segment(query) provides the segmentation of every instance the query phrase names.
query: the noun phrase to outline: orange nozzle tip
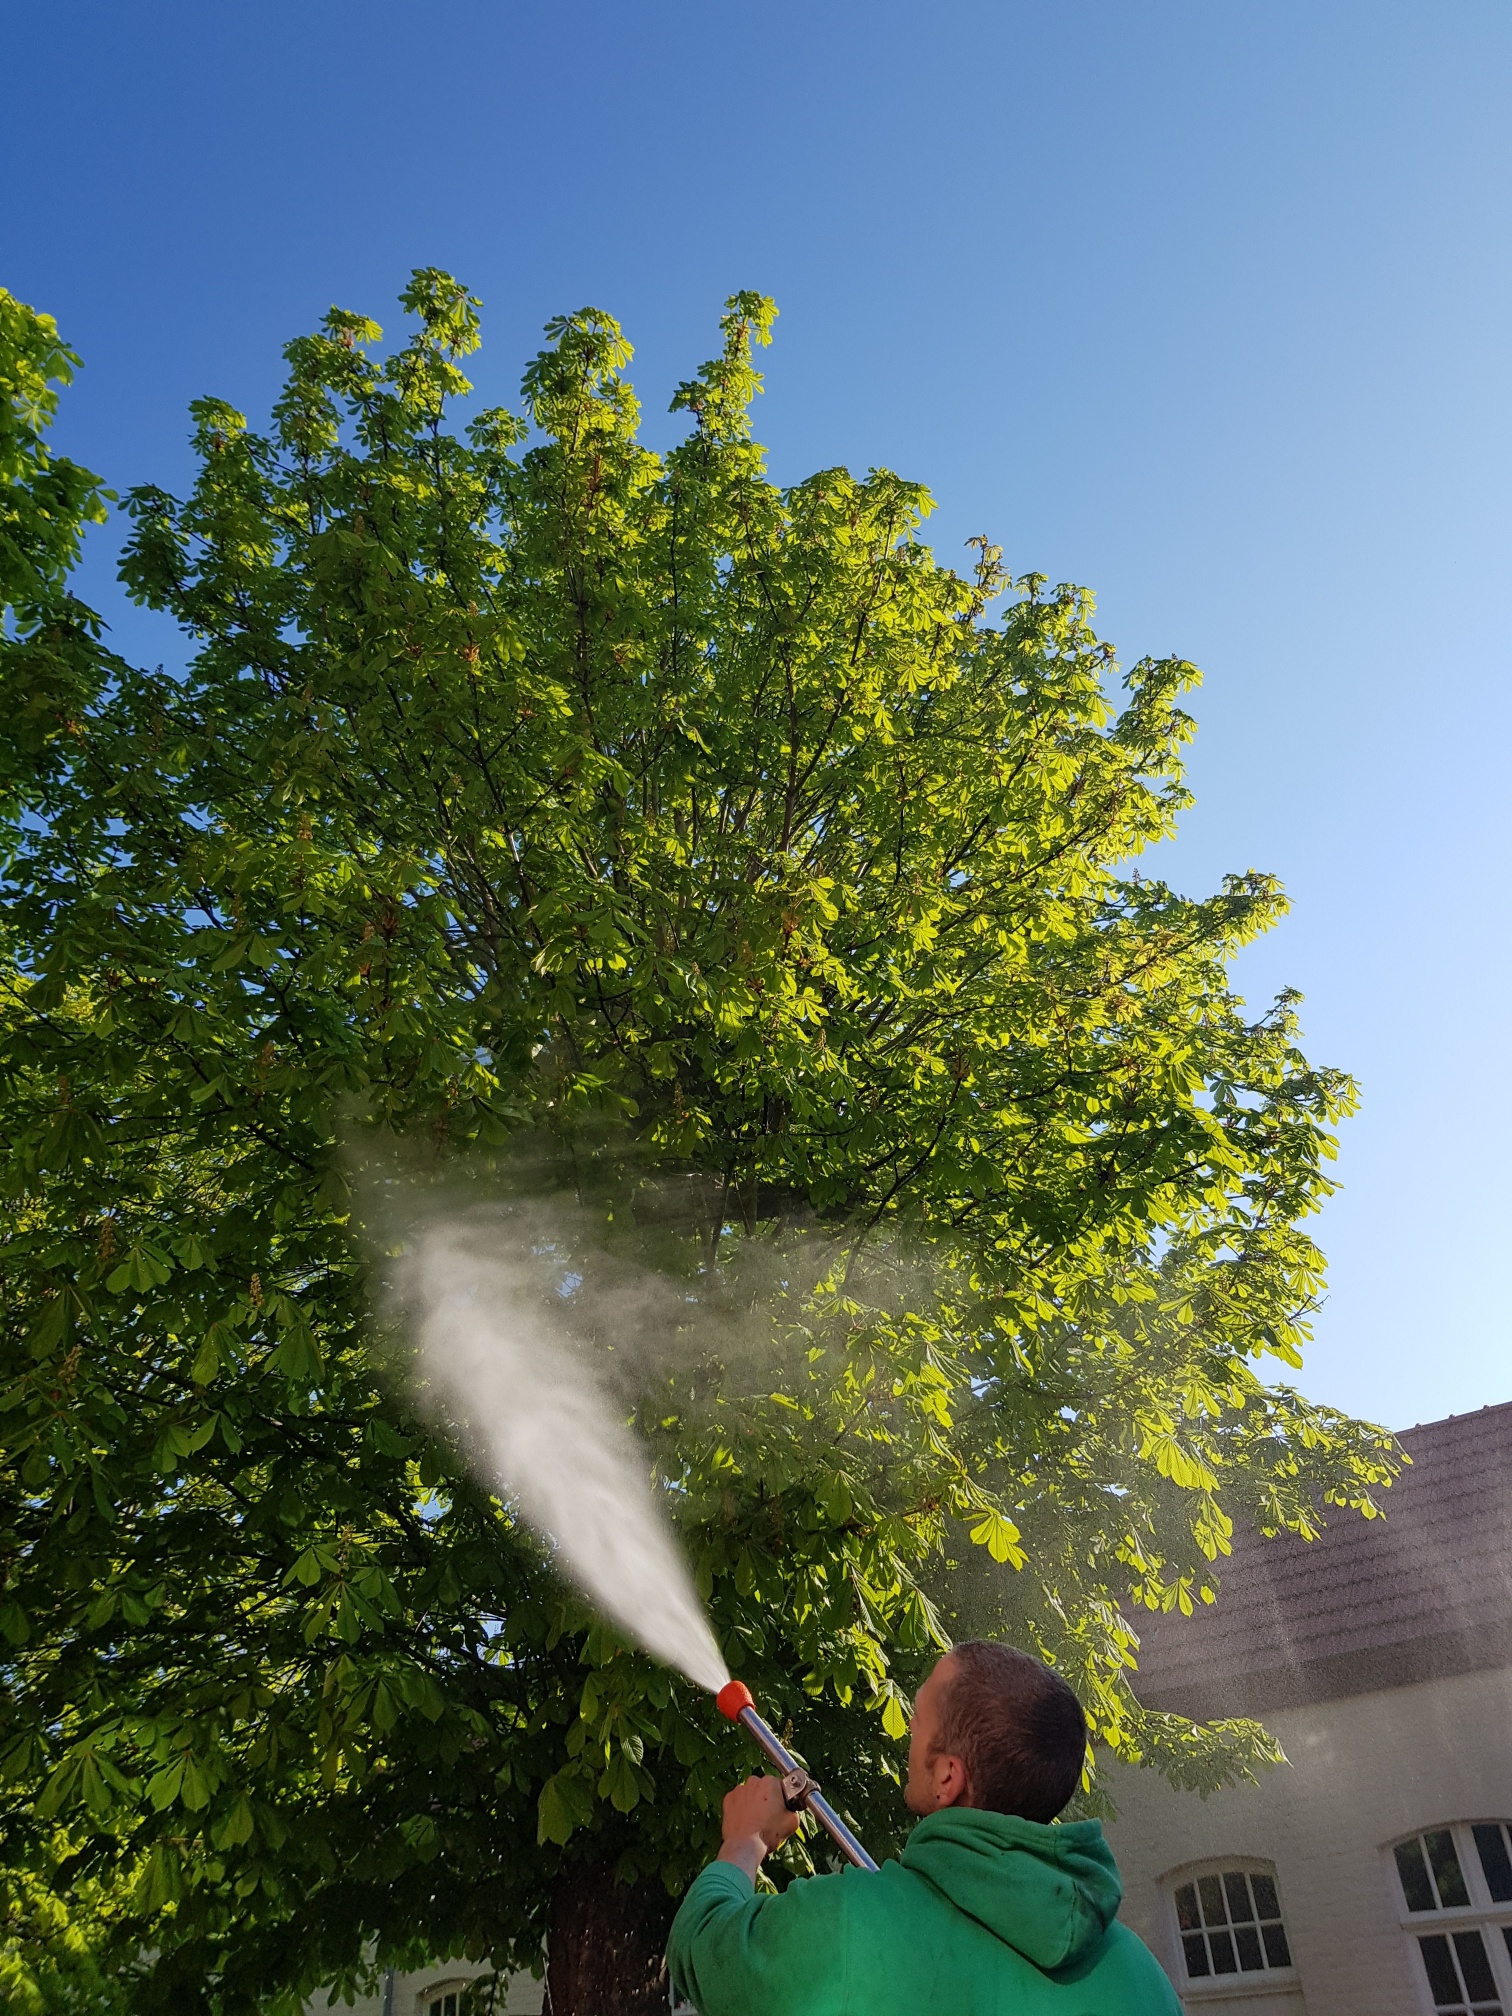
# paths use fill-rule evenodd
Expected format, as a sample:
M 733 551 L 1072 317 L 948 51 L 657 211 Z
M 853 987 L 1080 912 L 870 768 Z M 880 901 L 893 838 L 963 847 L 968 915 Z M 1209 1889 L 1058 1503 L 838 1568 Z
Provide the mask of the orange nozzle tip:
M 732 1722 L 738 1718 L 743 1708 L 754 1707 L 753 1698 L 747 1686 L 742 1681 L 731 1679 L 716 1694 L 716 1704 L 720 1712 Z

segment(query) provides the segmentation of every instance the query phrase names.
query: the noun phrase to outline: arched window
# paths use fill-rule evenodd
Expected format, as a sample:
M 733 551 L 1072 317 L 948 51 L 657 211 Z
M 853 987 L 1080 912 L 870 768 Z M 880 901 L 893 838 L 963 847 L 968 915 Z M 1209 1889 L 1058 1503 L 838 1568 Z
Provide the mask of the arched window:
M 1395 1843 L 1392 1850 L 1402 1921 L 1420 1956 L 1419 1978 L 1435 2016 L 1503 2016 L 1512 2011 L 1512 1824 L 1504 1820 L 1454 1823 L 1430 1829 Z
M 467 1983 L 461 1979 L 437 1983 L 421 1991 L 418 2000 L 419 2016 L 457 2016 L 465 2007 L 464 1999 Z
M 1183 1870 L 1170 1879 L 1170 1892 L 1187 1981 L 1197 1983 L 1238 1975 L 1291 1977 L 1292 1961 L 1273 1866 L 1265 1863 L 1233 1857 L 1204 1869 Z

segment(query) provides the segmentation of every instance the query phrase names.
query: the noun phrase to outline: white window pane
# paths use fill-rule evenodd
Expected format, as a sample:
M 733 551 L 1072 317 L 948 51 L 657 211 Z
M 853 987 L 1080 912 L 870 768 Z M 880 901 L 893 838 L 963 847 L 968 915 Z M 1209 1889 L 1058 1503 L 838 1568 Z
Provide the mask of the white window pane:
M 1474 1825 L 1472 1831 L 1489 1894 L 1494 1902 L 1512 1901 L 1512 1856 L 1509 1852 L 1508 1830 L 1505 1824 Z
M 1444 1908 L 1461 1908 L 1469 1904 L 1468 1892 L 1451 1831 L 1445 1828 L 1427 1831 L 1423 1839 L 1440 1904 Z
M 1464 2010 L 1464 2000 L 1461 1985 L 1448 1939 L 1443 1935 L 1419 1935 L 1418 1943 L 1436 2010 Z
M 1437 1898 L 1433 1890 L 1420 1836 L 1408 1841 L 1398 1844 L 1394 1852 L 1399 1877 L 1408 1910 L 1414 1912 L 1437 1909 Z

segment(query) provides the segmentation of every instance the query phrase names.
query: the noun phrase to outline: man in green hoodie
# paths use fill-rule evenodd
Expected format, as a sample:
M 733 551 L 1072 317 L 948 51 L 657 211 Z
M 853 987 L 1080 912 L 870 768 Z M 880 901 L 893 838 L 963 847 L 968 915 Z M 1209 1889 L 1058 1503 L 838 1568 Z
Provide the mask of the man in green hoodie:
M 1079 1783 L 1087 1746 L 1084 1713 L 1066 1682 L 1035 1658 L 1000 1645 L 975 1642 L 958 1646 L 938 1662 L 916 1697 L 905 1802 L 919 1820 L 898 1861 L 790 1883 L 780 1895 L 755 1893 L 759 1863 L 797 1827 L 774 1778 L 752 1777 L 725 1798 L 722 1852 L 691 1885 L 672 1928 L 667 1952 L 673 1993 L 706 2016 L 1182 2016 L 1174 1989 L 1147 1947 L 1115 1918 L 1122 1892 L 1116 1867 L 1097 1821 L 1052 1824 Z

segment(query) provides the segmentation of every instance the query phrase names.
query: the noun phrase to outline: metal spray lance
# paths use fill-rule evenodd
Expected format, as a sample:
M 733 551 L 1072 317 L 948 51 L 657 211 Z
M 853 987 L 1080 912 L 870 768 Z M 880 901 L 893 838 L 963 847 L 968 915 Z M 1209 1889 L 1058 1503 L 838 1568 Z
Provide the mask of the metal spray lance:
M 879 1867 L 821 1792 L 816 1781 L 805 1772 L 765 1720 L 758 1714 L 750 1691 L 740 1680 L 730 1680 L 718 1692 L 715 1703 L 726 1718 L 743 1725 L 780 1774 L 785 1805 L 791 1811 L 808 1810 L 819 1820 L 848 1860 L 859 1868 L 874 1871 Z

